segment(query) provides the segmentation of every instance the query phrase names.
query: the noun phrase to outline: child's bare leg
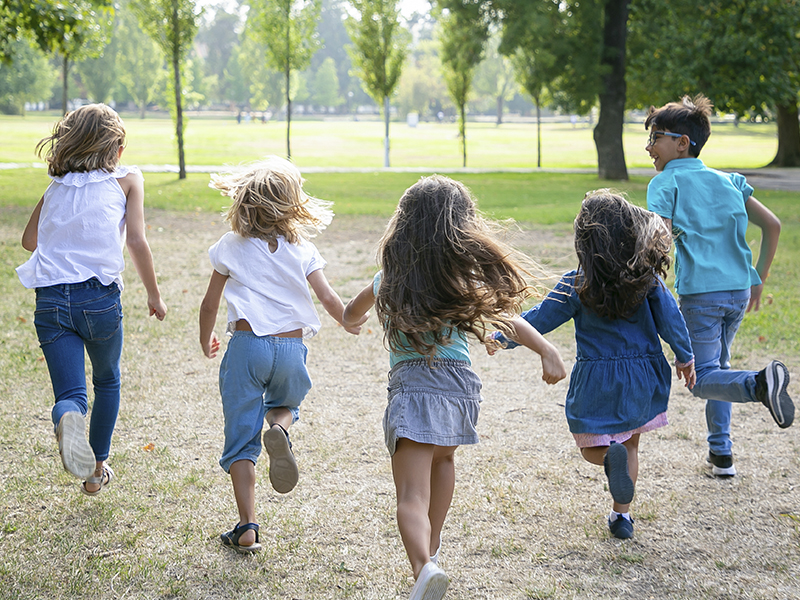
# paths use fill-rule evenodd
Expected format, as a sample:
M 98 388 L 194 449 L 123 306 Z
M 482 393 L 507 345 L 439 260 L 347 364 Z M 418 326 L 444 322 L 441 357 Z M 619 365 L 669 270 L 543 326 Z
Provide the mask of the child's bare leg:
M 436 447 L 429 444 L 422 444 L 406 439 L 399 439 L 396 450 L 392 457 L 392 465 L 397 497 L 397 521 L 402 540 L 412 567 L 414 577 L 417 578 L 424 565 L 430 562 L 431 524 L 429 513 L 431 506 L 431 482 L 433 457 Z
M 255 523 L 255 467 L 254 463 L 247 459 L 243 459 L 233 463 L 230 468 L 230 473 L 239 515 L 239 524 L 244 525 L 250 523 Z M 243 546 L 248 546 L 256 543 L 256 532 L 251 529 L 242 533 L 238 543 Z
M 282 407 L 278 407 L 269 410 L 266 415 L 267 424 L 271 427 L 274 423 L 278 423 L 284 430 L 288 430 L 292 424 L 293 420 L 292 414 L 290 410 Z
M 454 453 L 458 446 L 444 447 L 435 446 L 431 470 L 430 493 L 430 505 L 428 514 L 431 527 L 430 546 L 430 556 L 434 555 L 439 548 L 441 533 L 444 521 L 451 504 L 455 484 Z

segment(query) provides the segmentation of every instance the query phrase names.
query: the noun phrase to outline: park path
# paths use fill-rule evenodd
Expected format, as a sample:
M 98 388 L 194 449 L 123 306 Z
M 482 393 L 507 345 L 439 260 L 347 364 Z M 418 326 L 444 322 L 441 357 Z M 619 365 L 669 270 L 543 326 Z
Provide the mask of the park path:
M 746 177 L 757 193 L 759 189 L 786 191 L 800 191 L 800 168 L 775 168 L 766 167 L 755 169 L 736 170 Z M 438 171 L 427 167 L 354 168 L 324 167 L 303 167 L 302 172 L 307 173 L 370 173 L 380 171 L 396 173 L 414 173 L 427 174 Z M 492 169 L 456 168 L 441 171 L 449 173 L 495 173 L 499 172 L 518 173 L 570 173 L 591 174 L 596 173 L 596 169 L 569 168 L 559 169 L 537 168 Z M 213 165 L 186 165 L 186 171 L 190 173 L 210 173 L 230 170 L 231 166 Z M 139 165 L 142 172 L 178 172 L 178 166 L 168 164 Z M 0 170 L 20 168 L 44 167 L 44 163 L 0 163 Z M 628 168 L 629 175 L 642 176 L 652 176 L 656 173 L 650 168 Z

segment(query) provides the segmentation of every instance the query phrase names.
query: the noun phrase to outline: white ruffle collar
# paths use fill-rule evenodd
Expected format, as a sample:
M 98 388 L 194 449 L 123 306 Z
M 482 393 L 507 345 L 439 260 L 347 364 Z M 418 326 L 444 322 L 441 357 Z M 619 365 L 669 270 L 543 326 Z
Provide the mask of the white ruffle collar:
M 123 178 L 131 173 L 141 173 L 137 166 L 119 166 L 113 171 L 109 172 L 102 170 L 95 170 L 87 172 L 70 172 L 63 176 L 51 177 L 53 181 L 64 185 L 76 187 L 83 187 L 88 184 L 105 181 L 113 178 L 118 179 Z

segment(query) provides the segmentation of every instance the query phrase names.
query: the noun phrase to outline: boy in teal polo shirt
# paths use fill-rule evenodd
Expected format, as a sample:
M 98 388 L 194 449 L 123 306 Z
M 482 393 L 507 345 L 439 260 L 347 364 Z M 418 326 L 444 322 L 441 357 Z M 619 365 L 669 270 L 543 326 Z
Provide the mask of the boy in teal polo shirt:
M 780 428 L 790 427 L 794 416 L 794 406 L 788 393 L 789 371 L 780 361 L 772 361 L 761 372 L 730 370 L 731 345 L 746 312 L 759 309 L 763 286 L 776 251 L 781 224 L 778 218 L 752 195 L 753 189 L 742 175 L 722 172 L 706 167 L 698 157 L 710 134 L 711 102 L 701 94 L 692 100 L 686 95 L 680 103 L 670 103 L 658 109 L 651 108 L 644 125 L 650 134 L 646 148 L 658 173 L 648 185 L 647 198 L 648 208 L 663 217 L 673 233 L 676 250 L 675 284 L 681 310 L 689 331 L 695 356 L 697 380 L 691 393 L 706 400 L 709 453 L 707 460 L 715 476 L 728 477 L 735 475 L 730 441 L 731 402 L 763 402 Z M 752 266 L 752 254 L 745 238 L 748 221 L 761 228 L 761 241 L 757 264 Z

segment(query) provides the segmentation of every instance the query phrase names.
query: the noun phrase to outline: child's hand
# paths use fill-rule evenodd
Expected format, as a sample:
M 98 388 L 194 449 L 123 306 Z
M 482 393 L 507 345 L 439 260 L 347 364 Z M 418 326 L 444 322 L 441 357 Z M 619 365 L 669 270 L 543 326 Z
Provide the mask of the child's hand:
M 201 343 L 202 349 L 205 356 L 210 359 L 216 357 L 221 345 L 216 333 L 212 333 L 210 339 L 206 342 Z
M 495 355 L 502 347 L 498 341 L 498 333 L 500 332 L 495 331 L 488 337 L 484 343 L 484 346 L 489 356 Z
M 685 381 L 685 387 L 691 390 L 694 386 L 696 382 L 696 375 L 694 363 L 692 361 L 689 365 L 685 366 L 680 366 L 676 364 L 676 372 L 679 380 L 684 379 Z
M 148 298 L 148 302 L 149 316 L 155 316 L 159 321 L 163 321 L 167 312 L 167 306 L 160 297 L 154 299 Z
M 366 322 L 370 315 L 368 311 L 356 322 L 354 324 L 345 326 L 343 325 L 344 330 L 354 335 L 359 335 L 361 331 L 361 325 Z
M 541 355 L 543 373 L 541 378 L 548 384 L 554 384 L 566 377 L 567 373 L 564 363 L 555 347 L 552 346 Z

